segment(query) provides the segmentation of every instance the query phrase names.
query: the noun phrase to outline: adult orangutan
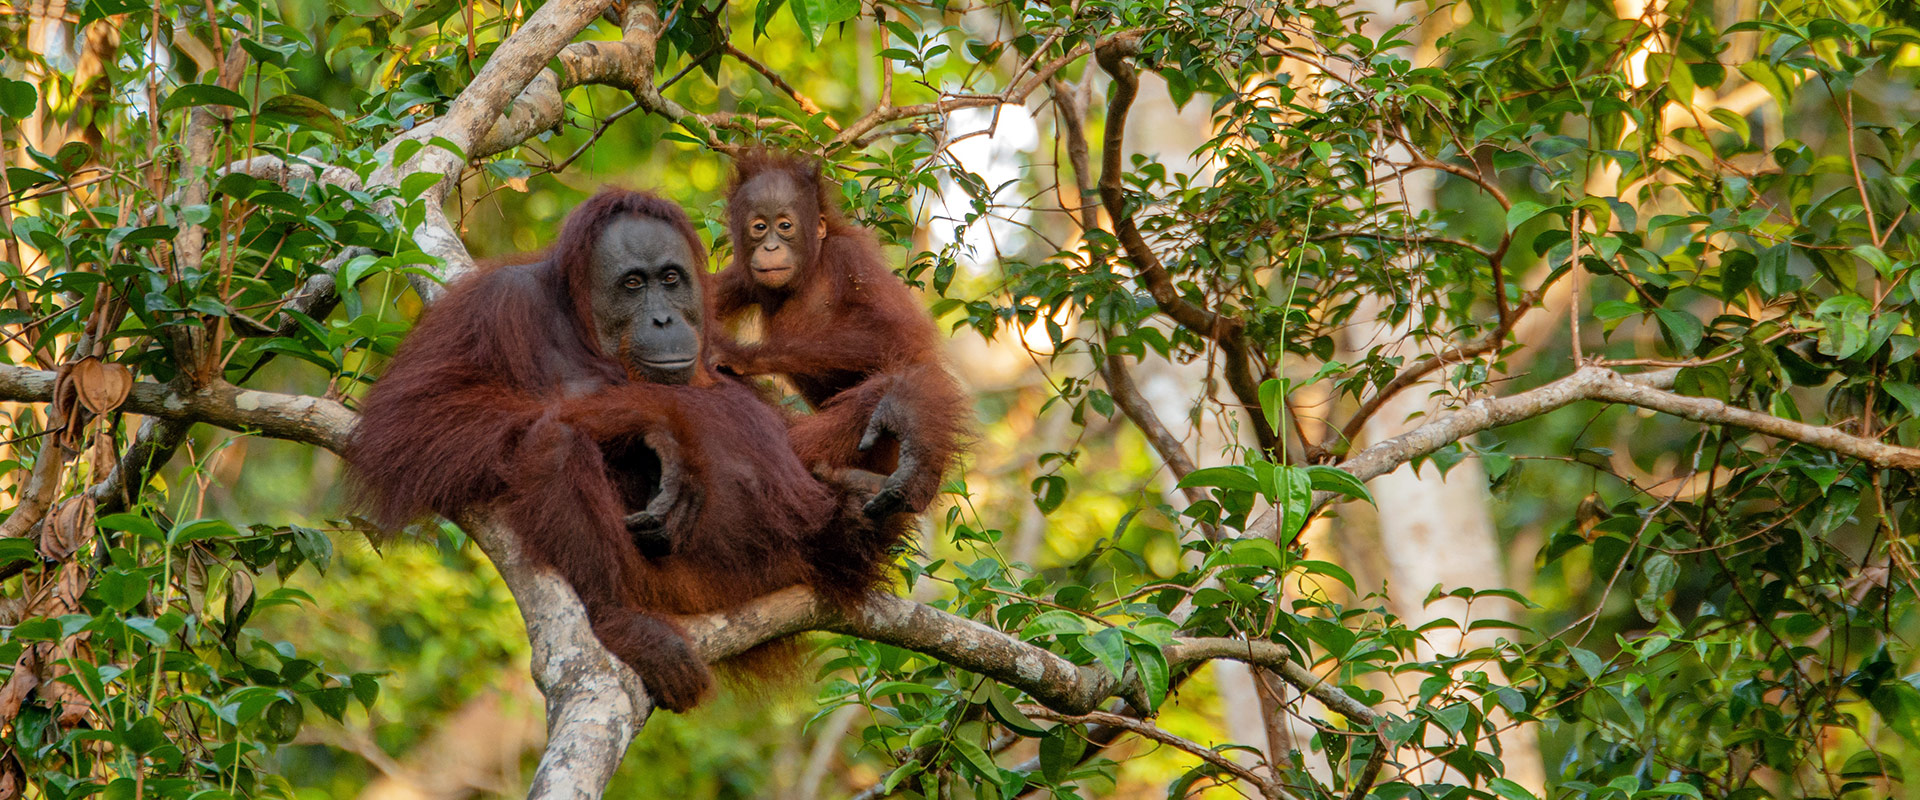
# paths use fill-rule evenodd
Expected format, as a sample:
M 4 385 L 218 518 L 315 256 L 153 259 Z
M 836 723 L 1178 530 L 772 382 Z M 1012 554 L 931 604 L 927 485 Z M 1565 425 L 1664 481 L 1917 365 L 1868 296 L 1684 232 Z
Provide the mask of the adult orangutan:
M 855 601 L 877 582 L 902 526 L 875 525 L 855 508 L 869 494 L 812 475 L 790 445 L 786 420 L 742 380 L 716 374 L 706 361 L 703 323 L 709 316 L 704 251 L 680 207 L 649 194 L 608 189 L 573 211 L 553 247 L 535 262 L 486 269 L 457 282 L 423 316 L 362 405 L 362 417 L 348 456 L 374 521 L 392 527 L 433 512 L 453 519 L 496 502 L 530 558 L 557 571 L 576 591 L 602 644 L 638 673 L 659 705 L 678 712 L 693 707 L 711 687 L 711 673 L 667 615 L 713 612 L 784 586 L 803 583 L 836 600 Z
M 887 268 L 873 235 L 844 221 L 818 163 L 796 156 L 755 151 L 739 158 L 727 202 L 734 258 L 721 274 L 716 310 L 722 320 L 735 320 L 752 307 L 761 312 L 764 334 L 759 345 L 727 344 L 719 357 L 722 368 L 743 375 L 785 375 L 816 413 L 807 426 L 794 432 L 794 444 L 807 463 L 856 468 L 888 474 L 885 484 L 863 510 L 874 519 L 924 510 L 937 495 L 945 472 L 959 451 L 971 412 L 970 403 L 940 361 L 936 326 L 902 281 Z

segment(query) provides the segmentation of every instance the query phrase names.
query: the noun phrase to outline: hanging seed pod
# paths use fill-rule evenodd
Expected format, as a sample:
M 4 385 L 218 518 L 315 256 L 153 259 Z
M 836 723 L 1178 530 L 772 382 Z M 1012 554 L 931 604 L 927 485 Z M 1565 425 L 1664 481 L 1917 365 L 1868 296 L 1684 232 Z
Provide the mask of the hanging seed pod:
M 104 415 L 119 407 L 130 394 L 133 382 L 131 371 L 121 364 L 103 361 L 90 356 L 75 363 L 71 375 L 79 402 L 96 415 Z

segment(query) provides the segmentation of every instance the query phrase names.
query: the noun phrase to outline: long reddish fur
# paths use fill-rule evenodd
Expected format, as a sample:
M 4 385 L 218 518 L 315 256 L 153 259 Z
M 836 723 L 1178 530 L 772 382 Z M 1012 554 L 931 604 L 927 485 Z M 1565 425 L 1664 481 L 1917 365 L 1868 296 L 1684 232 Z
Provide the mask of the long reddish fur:
M 787 585 L 804 583 L 839 601 L 855 602 L 879 580 L 899 531 L 865 522 L 842 490 L 813 476 L 788 439 L 787 420 L 745 383 L 704 366 L 692 386 L 638 383 L 597 347 L 587 294 L 594 241 L 612 220 L 627 215 L 651 216 L 675 227 L 701 262 L 705 252 L 680 207 L 648 194 L 608 189 L 573 211 L 545 259 L 484 270 L 457 282 L 419 321 L 365 401 L 347 458 L 373 521 L 394 528 L 433 512 L 451 518 L 497 503 L 531 559 L 555 569 L 578 593 L 604 645 L 639 671 L 662 704 L 680 711 L 705 694 L 710 678 L 667 615 L 714 612 Z M 623 517 L 644 502 L 628 463 L 642 436 L 664 433 L 680 445 L 687 482 L 704 495 L 694 519 L 667 520 L 680 544 L 672 555 L 651 559 L 639 555 Z M 599 389 L 579 394 L 582 382 Z
M 885 263 L 880 246 L 871 233 L 846 221 L 834 197 L 835 189 L 816 161 L 790 154 L 755 149 L 739 157 L 729 191 L 729 227 L 735 246 L 731 263 L 719 273 L 715 308 L 721 320 L 733 322 L 757 308 L 765 331 L 758 346 L 732 345 L 722 357 L 739 374 L 781 374 L 790 380 L 816 413 L 795 423 L 792 432 L 796 448 L 808 463 L 857 468 L 887 474 L 897 466 L 899 442 L 887 440 L 864 454 L 857 449 L 875 407 L 888 395 L 907 412 L 924 469 L 908 486 L 906 506 L 918 512 L 937 497 L 941 480 L 963 447 L 972 414 L 971 403 L 941 361 L 936 326 L 927 311 Z M 748 218 L 734 200 L 745 183 L 769 172 L 783 172 L 808 189 L 826 224 L 826 234 L 788 286 L 770 290 L 753 279 L 745 243 Z

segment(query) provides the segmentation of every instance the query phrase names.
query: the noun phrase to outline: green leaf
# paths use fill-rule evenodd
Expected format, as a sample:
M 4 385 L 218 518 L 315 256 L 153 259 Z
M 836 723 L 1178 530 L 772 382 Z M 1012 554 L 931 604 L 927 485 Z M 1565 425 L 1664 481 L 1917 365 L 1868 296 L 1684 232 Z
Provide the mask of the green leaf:
M 1265 538 L 1247 538 L 1233 540 L 1210 556 L 1205 563 L 1207 567 L 1222 565 L 1238 565 L 1257 566 L 1277 570 L 1284 568 L 1286 560 L 1275 543 Z
M 905 681 L 888 681 L 879 684 L 870 690 L 869 695 L 876 698 L 900 695 L 939 696 L 943 692 L 931 686 Z
M 128 611 L 145 599 L 148 592 L 148 582 L 144 576 L 120 570 L 107 570 L 100 574 L 95 590 L 96 595 L 109 606 L 120 612 Z
M 1149 712 L 1159 708 L 1170 690 L 1170 669 L 1163 650 L 1156 646 L 1134 645 L 1131 649 L 1132 660 L 1150 705 Z
M 1063 504 L 1068 494 L 1068 483 L 1065 477 L 1058 475 L 1045 475 L 1035 478 L 1030 485 L 1036 507 L 1045 515 L 1049 515 Z
M 1204 487 L 1216 487 L 1234 491 L 1253 492 L 1261 491 L 1260 482 L 1250 468 L 1238 465 L 1201 468 L 1190 473 L 1179 481 L 1178 488 Z
M 38 96 L 35 86 L 29 82 L 0 78 L 0 116 L 16 119 L 25 119 L 31 116 L 38 106 Z
M 142 718 L 129 727 L 123 739 L 130 749 L 137 753 L 151 752 L 170 742 L 162 725 L 157 719 L 149 716 Z
M 1851 252 L 1874 268 L 1882 276 L 1891 279 L 1896 269 L 1895 262 L 1880 248 L 1870 244 L 1861 244 L 1852 248 Z
M 1731 109 L 1715 107 L 1709 111 L 1709 116 L 1722 124 L 1739 136 L 1743 143 L 1750 142 L 1752 138 L 1751 126 L 1745 116 Z
M 197 519 L 178 523 L 167 535 L 167 544 L 171 546 L 188 542 L 225 536 L 238 536 L 238 532 L 230 522 L 217 519 Z
M 1570 655 L 1588 679 L 1597 681 L 1605 671 L 1605 661 L 1591 651 L 1578 647 L 1569 647 Z
M 788 0 L 788 5 L 792 15 L 802 32 L 807 38 L 809 46 L 817 46 L 819 42 L 819 33 L 812 22 L 813 11 L 811 7 L 815 0 Z
M 126 627 L 138 633 L 157 646 L 165 647 L 169 644 L 171 636 L 169 632 L 160 626 L 152 619 L 143 617 L 130 617 L 125 620 Z
M 345 139 L 348 135 L 347 129 L 331 108 L 315 99 L 300 94 L 284 94 L 268 99 L 262 103 L 256 116 L 263 120 L 296 124 L 314 130 L 326 133 L 337 139 Z
M 1688 313 L 1661 308 L 1653 310 L 1663 329 L 1671 336 L 1676 349 L 1682 355 L 1691 355 L 1701 342 L 1704 332 L 1702 325 L 1697 318 Z
M 998 782 L 999 770 L 990 757 L 978 744 L 964 738 L 957 738 L 951 742 L 952 748 L 979 777 L 988 781 Z
M 1619 300 L 1608 300 L 1594 304 L 1592 311 L 1593 316 L 1603 321 L 1613 321 L 1641 314 L 1641 308 L 1635 303 Z
M 1909 383 L 1889 381 L 1881 384 L 1880 388 L 1900 403 L 1910 415 L 1920 415 L 1920 389 Z
M 1173 102 L 1176 109 L 1183 109 L 1193 96 L 1195 87 L 1180 68 L 1175 67 L 1161 70 L 1160 74 L 1165 83 L 1170 98 Z
M 34 540 L 26 538 L 6 538 L 0 540 L 0 564 L 5 564 L 17 561 L 32 560 L 38 558 L 38 549 Z
M 1257 390 L 1262 412 L 1270 430 L 1277 432 L 1284 430 L 1285 395 L 1287 390 L 1287 382 L 1277 378 L 1271 378 L 1262 382 Z
M 1695 86 L 1690 67 L 1671 54 L 1663 53 L 1649 54 L 1647 61 L 1647 71 L 1650 79 L 1663 86 L 1668 96 L 1679 104 L 1691 106 L 1695 92 Z
M 1021 637 L 1028 640 L 1050 635 L 1073 634 L 1085 634 L 1087 630 L 1087 620 L 1079 615 L 1060 609 L 1050 609 L 1037 617 L 1022 630 Z
M 1676 587 L 1680 571 L 1678 563 L 1670 556 L 1663 553 L 1656 553 L 1643 561 L 1636 580 L 1637 589 L 1634 602 L 1637 611 L 1645 621 L 1656 623 L 1660 621 L 1666 603 L 1665 595 Z
M 891 794 L 902 781 L 920 772 L 922 768 L 921 762 L 917 758 L 907 760 L 889 774 L 882 786 L 883 794 Z
M 1081 735 L 1077 725 L 1056 725 L 1040 741 L 1039 756 L 1042 775 L 1049 781 L 1057 784 L 1065 781 L 1078 765 L 1086 750 L 1087 742 Z
M 217 85 L 201 84 L 189 84 L 180 87 L 169 94 L 161 107 L 162 114 L 184 108 L 203 105 L 219 105 L 245 109 L 248 105 L 246 98 L 234 91 Z
M 1117 679 L 1123 676 L 1127 660 L 1127 647 L 1124 636 L 1120 630 L 1115 628 L 1105 628 L 1092 635 L 1080 638 L 1080 646 L 1091 654 Z
M 1314 491 L 1328 491 L 1375 505 L 1375 502 L 1364 483 L 1352 474 L 1338 467 L 1327 465 L 1314 465 L 1303 468 Z
M 379 683 L 373 676 L 365 674 L 355 674 L 352 679 L 352 687 L 355 697 L 362 705 L 364 710 L 370 711 L 377 700 L 379 692 Z
M 1087 397 L 1088 402 L 1100 416 L 1111 418 L 1115 410 L 1114 400 L 1107 392 L 1096 389 L 1088 390 Z
M 16 193 L 39 186 L 59 182 L 59 177 L 37 170 L 20 167 L 7 167 L 6 174 L 9 189 Z
M 1495 778 L 1488 782 L 1488 787 L 1495 795 L 1503 800 L 1539 800 L 1536 796 L 1520 785 L 1510 780 L 1503 778 Z
M 138 514 L 126 513 L 118 513 L 99 518 L 96 524 L 103 529 L 128 532 L 145 539 L 157 542 L 165 541 L 166 536 L 154 522 Z
M 1790 251 L 1788 244 L 1780 243 L 1762 250 L 1759 256 L 1754 275 L 1755 283 L 1766 298 L 1771 299 L 1799 287 L 1799 280 L 1789 272 L 1788 267 Z
M 1338 565 L 1331 562 L 1307 559 L 1298 562 L 1298 566 L 1308 575 L 1324 575 L 1329 576 L 1340 582 L 1347 587 L 1349 591 L 1357 591 L 1357 583 L 1354 577 L 1346 570 Z
M 1532 201 L 1522 201 L 1514 203 L 1508 210 L 1506 217 L 1507 232 L 1511 233 L 1547 210 L 1542 204 Z
M 342 268 L 340 272 L 340 283 L 343 288 L 349 288 L 355 286 L 379 265 L 380 258 L 371 254 L 361 254 L 349 260 Z
M 1903 681 L 1894 680 L 1884 682 L 1869 695 L 1869 701 L 1884 723 L 1912 746 L 1920 747 L 1920 690 Z
M 1815 311 L 1815 318 L 1822 323 L 1818 344 L 1818 352 L 1839 359 L 1846 359 L 1861 351 L 1869 341 L 1869 327 L 1873 311 L 1872 304 L 1864 298 L 1854 295 L 1839 295 L 1827 299 Z
M 416 200 L 430 188 L 440 183 L 444 176 L 430 172 L 418 172 L 404 177 L 400 185 L 401 196 L 408 201 Z
M 1280 531 L 1277 543 L 1284 546 L 1292 542 L 1302 531 L 1311 513 L 1313 493 L 1311 476 L 1304 468 L 1290 465 L 1277 465 L 1272 471 L 1273 485 L 1268 493 L 1269 499 L 1276 506 L 1276 513 L 1281 514 Z
M 1005 689 L 997 684 L 989 682 L 985 689 L 988 710 L 997 720 L 1019 735 L 1030 737 L 1036 737 L 1044 735 L 1046 731 L 1020 710 L 1007 695 Z
M 60 175 L 69 177 L 73 175 L 93 159 L 94 152 L 91 146 L 81 141 L 73 141 L 62 145 L 56 152 L 54 157 L 55 167 Z
M 428 144 L 446 151 L 464 162 L 467 158 L 465 150 L 456 143 L 446 138 L 439 136 L 429 138 Z M 524 173 L 518 177 L 525 177 Z
M 344 687 L 335 687 L 311 692 L 307 696 L 324 714 L 337 721 L 342 720 L 352 700 L 351 691 Z

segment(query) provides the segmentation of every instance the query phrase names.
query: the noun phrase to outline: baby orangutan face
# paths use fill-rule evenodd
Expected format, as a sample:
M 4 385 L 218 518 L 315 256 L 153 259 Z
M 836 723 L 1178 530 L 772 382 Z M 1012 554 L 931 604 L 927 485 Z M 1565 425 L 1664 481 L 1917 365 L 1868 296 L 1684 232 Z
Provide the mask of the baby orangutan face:
M 826 223 L 818 207 L 815 192 L 785 172 L 768 172 L 755 177 L 739 187 L 730 200 L 733 221 L 735 246 L 745 257 L 756 285 L 771 289 L 787 288 L 804 270 L 812 267 L 821 240 L 826 235 Z

